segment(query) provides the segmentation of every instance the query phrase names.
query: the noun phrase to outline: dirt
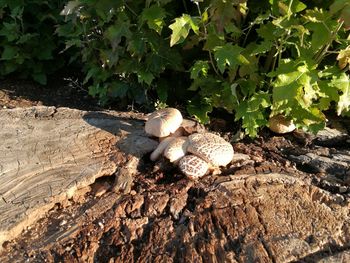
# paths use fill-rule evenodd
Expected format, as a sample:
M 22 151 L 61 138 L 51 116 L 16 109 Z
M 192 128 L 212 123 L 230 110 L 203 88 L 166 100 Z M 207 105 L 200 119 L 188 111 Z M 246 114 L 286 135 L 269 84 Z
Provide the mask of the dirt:
M 11 79 L 0 80 L 0 107 L 5 108 L 9 108 L 37 106 L 45 105 L 46 106 L 66 107 L 84 110 L 97 110 L 102 109 L 97 100 L 88 95 L 88 91 L 82 87 L 79 81 L 71 78 L 65 79 L 62 78 L 57 80 L 53 80 L 45 87 L 31 81 Z
M 131 179 L 130 188 L 120 190 L 116 185 L 119 178 L 123 178 L 122 169 L 115 180 L 111 176 L 99 178 L 94 184 L 82 189 L 72 198 L 56 204 L 44 217 L 28 228 L 16 239 L 4 243 L 0 256 L 0 262 L 218 262 L 310 262 L 321 261 L 346 262 L 350 260 L 350 153 L 349 120 L 332 117 L 329 125 L 331 129 L 328 135 L 315 136 L 299 131 L 279 137 L 265 129 L 257 140 L 246 139 L 233 144 L 237 158 L 222 171 L 222 175 L 206 176 L 198 181 L 192 181 L 183 177 L 174 166 L 162 161 L 155 164 L 150 161 L 148 155 L 142 158 L 135 176 Z M 27 82 L 2 81 L 0 87 L 0 106 L 10 108 L 38 105 L 59 106 L 93 110 L 101 108 L 96 101 L 88 97 L 85 91 L 78 89 L 68 89 L 66 85 L 57 85 L 54 89 L 42 88 Z M 212 126 L 212 130 L 224 130 L 223 121 L 216 119 L 220 126 Z M 220 134 L 229 140 L 233 138 L 233 133 L 226 131 Z

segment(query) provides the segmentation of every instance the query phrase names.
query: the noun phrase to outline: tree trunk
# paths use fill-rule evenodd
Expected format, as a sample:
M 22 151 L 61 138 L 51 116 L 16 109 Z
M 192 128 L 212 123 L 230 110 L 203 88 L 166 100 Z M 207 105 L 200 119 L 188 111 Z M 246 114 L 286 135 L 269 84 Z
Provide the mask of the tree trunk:
M 37 107 L 28 109 L 0 110 L 0 120 L 3 125 L 0 136 L 3 142 L 0 146 L 1 241 L 4 242 L 0 262 L 26 261 L 44 262 L 294 262 L 350 262 L 350 228 L 349 175 L 340 172 L 339 159 L 334 161 L 336 169 L 331 166 L 332 158 L 315 159 L 311 164 L 327 168 L 329 173 L 336 171 L 334 175 L 311 174 L 296 170 L 282 153 L 282 148 L 294 154 L 291 159 L 302 162 L 313 158 L 313 153 L 339 157 L 334 150 L 330 151 L 323 148 L 316 148 L 312 154 L 298 153 L 298 149 L 283 137 L 275 137 L 268 141 L 256 143 L 235 143 L 234 148 L 237 153 L 233 162 L 222 175 L 206 176 L 197 182 L 186 179 L 173 167 L 160 162 L 156 164 L 150 162 L 147 155 L 158 143 L 145 136 L 143 129 L 144 116 L 140 114 L 109 112 L 85 112 L 61 108 Z M 342 165 L 350 164 L 349 151 L 342 149 Z

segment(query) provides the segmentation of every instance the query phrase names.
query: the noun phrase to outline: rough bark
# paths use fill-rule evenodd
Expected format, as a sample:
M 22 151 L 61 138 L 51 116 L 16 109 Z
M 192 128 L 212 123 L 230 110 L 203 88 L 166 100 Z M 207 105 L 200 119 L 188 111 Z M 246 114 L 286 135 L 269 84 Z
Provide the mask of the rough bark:
M 329 169 L 315 174 L 298 171 L 290 160 L 304 160 L 304 155 L 318 160 L 318 165 L 325 165 L 316 156 L 327 157 L 326 163 L 347 162 L 347 152 L 343 149 L 338 150 L 343 154 L 341 161 L 336 148 L 331 151 L 321 147 L 311 150 L 312 156 L 283 137 L 273 137 L 271 141 L 233 144 L 236 154 L 234 160 L 221 175 L 207 176 L 198 181 L 191 181 L 180 175 L 176 169 L 161 162 L 155 166 L 143 155 L 152 149 L 155 143 L 144 135 L 142 117 L 117 113 L 85 113 L 62 109 L 53 109 L 52 114 L 49 108 L 34 108 L 27 112 L 47 111 L 43 116 L 23 114 L 23 110 L 0 112 L 0 117 L 11 114 L 8 122 L 25 130 L 29 123 L 36 122 L 35 134 L 42 134 L 38 144 L 53 141 L 58 145 L 60 140 L 69 140 L 64 145 L 65 158 L 55 158 L 54 166 L 46 162 L 48 170 L 43 172 L 43 182 L 56 184 L 57 178 L 71 173 L 66 173 L 65 165 L 71 164 L 79 171 L 92 163 L 97 167 L 88 174 L 73 177 L 76 183 L 87 187 L 73 191 L 65 179 L 58 185 L 56 199 L 50 194 L 48 199 L 38 198 L 41 218 L 24 230 L 18 238 L 4 243 L 0 261 L 7 262 L 222 262 L 348 262 L 350 251 L 350 196 L 349 175 L 345 173 L 329 175 L 323 173 L 336 171 Z M 1 174 L 1 180 L 11 172 L 13 179 L 22 176 L 21 182 L 25 184 L 37 176 L 42 176 L 42 172 L 31 168 L 17 174 L 16 165 Z M 61 135 L 53 138 L 43 131 L 50 126 L 59 128 Z M 7 202 L 17 209 L 22 206 L 30 207 L 33 199 L 23 199 L 21 204 Z M 9 123 L 7 129 L 16 134 L 6 145 L 22 145 L 13 138 L 18 138 L 16 131 Z M 75 149 L 75 145 L 79 145 L 79 151 L 73 151 L 76 160 L 69 159 L 68 150 Z M 90 185 L 98 176 L 115 174 L 115 180 L 105 176 Z M 78 129 L 80 143 L 68 138 L 75 137 Z M 47 171 L 52 171 L 51 179 L 46 179 Z M 51 210 L 43 209 L 45 204 L 50 204 Z M 33 160 L 38 151 L 26 159 Z M 53 127 L 51 133 L 57 134 L 57 129 Z M 18 149 L 14 159 L 21 156 Z M 346 166 L 337 167 L 346 171 Z M 12 180 L 4 180 L 5 185 Z M 2 195 L 8 191 L 0 190 Z M 52 156 L 56 156 L 51 149 Z

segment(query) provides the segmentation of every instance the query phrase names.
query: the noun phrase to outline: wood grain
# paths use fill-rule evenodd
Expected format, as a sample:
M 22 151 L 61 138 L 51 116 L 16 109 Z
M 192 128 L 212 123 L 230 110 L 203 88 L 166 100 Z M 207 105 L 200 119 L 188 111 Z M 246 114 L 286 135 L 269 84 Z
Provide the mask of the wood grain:
M 143 129 L 143 115 L 139 114 L 110 112 L 87 112 L 66 108 L 44 107 L 20 108 L 0 111 L 0 140 L 0 244 L 7 240 L 15 237 L 25 228 L 37 220 L 56 203 L 73 196 L 77 190 L 91 184 L 99 177 L 113 175 L 122 164 L 132 155 L 137 158 L 154 148 L 157 143 L 145 136 Z

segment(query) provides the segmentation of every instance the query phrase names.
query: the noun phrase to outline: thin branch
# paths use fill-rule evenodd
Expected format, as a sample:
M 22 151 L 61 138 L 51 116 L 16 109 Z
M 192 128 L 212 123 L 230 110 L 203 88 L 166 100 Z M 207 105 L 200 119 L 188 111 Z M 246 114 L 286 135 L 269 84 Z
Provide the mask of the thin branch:
M 221 76 L 221 75 L 216 67 L 210 50 L 208 50 L 210 62 L 215 73 L 219 76 Z M 203 23 L 204 33 L 205 39 L 206 39 L 208 35 L 207 30 L 206 24 L 203 21 L 202 25 Z M 202 13 L 200 9 L 199 4 L 200 3 L 196 2 L 195 3 L 197 6 L 198 12 L 202 20 Z

